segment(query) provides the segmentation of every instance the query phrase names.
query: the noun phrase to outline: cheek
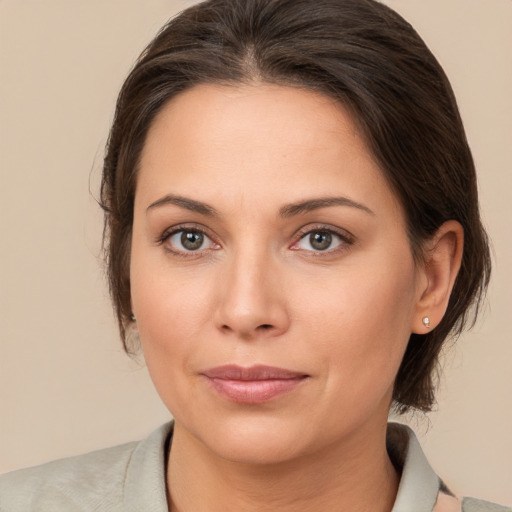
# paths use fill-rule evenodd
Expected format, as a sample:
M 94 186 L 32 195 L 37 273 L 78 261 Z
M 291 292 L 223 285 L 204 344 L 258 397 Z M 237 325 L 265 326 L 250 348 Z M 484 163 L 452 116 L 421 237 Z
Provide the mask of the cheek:
M 415 271 L 413 262 L 406 261 L 399 266 L 391 264 L 365 266 L 358 270 L 354 268 L 330 280 L 326 289 L 311 288 L 301 306 L 303 316 L 309 320 L 305 326 L 314 341 L 318 354 L 323 354 L 324 365 L 330 368 L 328 374 L 334 388 L 349 384 L 355 399 L 364 392 L 370 393 L 386 390 L 393 383 L 409 339 L 415 294 Z
M 145 352 L 151 348 L 155 350 L 180 351 L 187 347 L 192 348 L 198 332 L 204 325 L 210 310 L 204 286 L 198 288 L 192 283 L 185 285 L 176 280 L 160 280 L 156 282 L 147 280 L 132 283 L 132 291 L 134 307 L 137 312 L 137 320 L 142 344 Z
M 193 375 L 191 362 L 200 349 L 199 340 L 205 338 L 199 334 L 208 315 L 204 292 L 197 291 L 194 286 L 182 286 L 176 281 L 161 281 L 157 283 L 146 280 L 135 280 L 132 286 L 134 301 L 137 313 L 137 324 L 144 358 L 151 378 L 158 393 L 170 412 L 175 415 L 188 408 L 194 382 L 190 377 Z

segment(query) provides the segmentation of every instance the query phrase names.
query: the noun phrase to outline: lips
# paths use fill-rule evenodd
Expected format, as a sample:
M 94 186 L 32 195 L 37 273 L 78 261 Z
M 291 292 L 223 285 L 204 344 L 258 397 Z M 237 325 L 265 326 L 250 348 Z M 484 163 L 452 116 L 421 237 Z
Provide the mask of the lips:
M 226 365 L 205 370 L 202 374 L 214 390 L 223 397 L 233 402 L 251 404 L 260 404 L 271 400 L 281 395 L 292 392 L 308 378 L 306 374 L 280 368 L 261 365 L 249 367 L 243 367 L 235 365 Z

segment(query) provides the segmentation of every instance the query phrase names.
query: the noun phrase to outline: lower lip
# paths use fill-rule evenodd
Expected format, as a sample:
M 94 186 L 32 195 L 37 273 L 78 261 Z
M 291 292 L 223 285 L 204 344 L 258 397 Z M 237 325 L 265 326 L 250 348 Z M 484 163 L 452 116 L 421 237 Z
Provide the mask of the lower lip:
M 279 396 L 290 392 L 296 389 L 307 377 L 302 377 L 282 379 L 254 380 L 236 380 L 206 377 L 210 384 L 219 394 L 233 402 L 249 404 L 259 404 L 267 402 Z

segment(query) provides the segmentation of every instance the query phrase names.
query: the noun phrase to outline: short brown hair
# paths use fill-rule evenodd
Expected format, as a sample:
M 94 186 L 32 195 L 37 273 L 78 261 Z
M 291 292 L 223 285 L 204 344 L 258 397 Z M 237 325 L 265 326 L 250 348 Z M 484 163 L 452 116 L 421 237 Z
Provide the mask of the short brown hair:
M 233 85 L 257 81 L 312 89 L 335 99 L 350 109 L 368 145 L 405 210 L 412 253 L 421 258 L 422 245 L 447 220 L 454 219 L 461 223 L 465 237 L 462 263 L 445 316 L 434 330 L 424 335 L 412 334 L 395 382 L 394 406 L 401 413 L 412 407 L 425 411 L 431 409 L 435 399 L 434 377 L 441 346 L 449 334 L 459 334 L 470 319 L 474 319 L 489 280 L 490 260 L 486 234 L 480 222 L 474 165 L 452 89 L 440 65 L 413 28 L 391 9 L 373 0 L 210 0 L 189 8 L 168 23 L 144 51 L 126 80 L 120 93 L 106 152 L 100 197 L 105 213 L 105 248 L 110 290 L 122 338 L 126 348 L 126 329 L 130 322 L 130 296 L 129 261 L 136 177 L 140 156 L 149 127 L 161 107 L 180 92 L 202 83 Z

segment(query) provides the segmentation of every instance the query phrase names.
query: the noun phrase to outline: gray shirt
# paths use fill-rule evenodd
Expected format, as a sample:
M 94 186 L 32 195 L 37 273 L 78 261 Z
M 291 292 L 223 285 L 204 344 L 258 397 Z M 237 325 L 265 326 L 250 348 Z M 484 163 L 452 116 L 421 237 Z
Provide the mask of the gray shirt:
M 19 470 L 0 476 L 0 512 L 142 512 L 169 512 L 166 496 L 165 455 L 172 433 L 172 422 L 159 428 L 143 440 L 51 462 L 36 467 Z M 388 430 L 388 451 L 401 476 L 398 493 L 392 512 L 432 512 L 439 492 L 443 484 L 428 463 L 412 430 L 402 424 L 390 423 Z M 512 509 L 472 499 L 464 499 L 463 506 L 464 512 L 512 512 Z

